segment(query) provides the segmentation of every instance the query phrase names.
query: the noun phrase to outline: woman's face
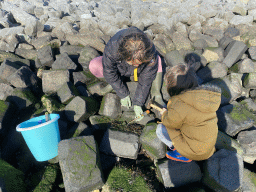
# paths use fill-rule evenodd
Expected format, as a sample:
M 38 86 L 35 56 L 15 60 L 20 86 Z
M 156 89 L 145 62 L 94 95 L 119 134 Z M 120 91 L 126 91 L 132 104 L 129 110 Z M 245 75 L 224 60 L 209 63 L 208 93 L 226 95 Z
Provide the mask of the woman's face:
M 141 64 L 143 63 L 137 59 L 134 60 L 129 61 L 125 61 L 130 65 L 135 66 L 133 67 L 137 67 Z

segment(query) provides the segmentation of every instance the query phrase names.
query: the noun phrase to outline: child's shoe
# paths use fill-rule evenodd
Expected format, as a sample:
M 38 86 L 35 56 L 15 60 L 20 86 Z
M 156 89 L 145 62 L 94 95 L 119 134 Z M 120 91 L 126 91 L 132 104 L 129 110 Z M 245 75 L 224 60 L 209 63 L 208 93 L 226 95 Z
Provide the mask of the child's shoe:
M 189 162 L 193 161 L 189 159 L 185 157 L 184 157 L 178 153 L 176 149 L 175 150 L 175 147 L 173 151 L 167 151 L 166 156 L 167 158 L 172 160 L 184 162 Z

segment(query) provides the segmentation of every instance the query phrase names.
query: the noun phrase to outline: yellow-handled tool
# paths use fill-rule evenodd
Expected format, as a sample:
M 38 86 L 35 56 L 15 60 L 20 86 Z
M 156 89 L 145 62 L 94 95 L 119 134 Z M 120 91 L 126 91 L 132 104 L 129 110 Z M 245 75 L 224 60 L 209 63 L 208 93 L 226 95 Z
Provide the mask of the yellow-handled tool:
M 150 110 L 147 110 L 145 111 L 138 117 L 134 119 L 127 124 L 128 125 L 138 119 L 150 113 Z

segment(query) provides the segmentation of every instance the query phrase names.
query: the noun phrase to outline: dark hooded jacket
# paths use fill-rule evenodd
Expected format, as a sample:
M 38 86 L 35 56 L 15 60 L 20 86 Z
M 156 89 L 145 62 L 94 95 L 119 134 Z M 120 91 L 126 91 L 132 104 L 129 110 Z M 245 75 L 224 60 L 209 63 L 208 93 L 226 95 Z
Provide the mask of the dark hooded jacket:
M 135 67 L 129 64 L 125 61 L 119 59 L 120 57 L 118 53 L 118 49 L 124 37 L 131 34 L 144 33 L 136 27 L 129 27 L 131 28 L 121 30 L 114 35 L 109 41 L 106 46 L 104 50 L 103 57 L 103 74 L 106 80 L 113 88 L 121 99 L 124 98 L 130 94 L 126 84 L 122 79 L 122 77 L 129 77 L 133 75 Z M 155 79 L 158 68 L 158 59 L 155 47 L 153 44 L 152 49 L 154 49 L 155 54 L 155 58 L 152 59 L 152 63 L 147 63 L 141 64 L 138 68 L 138 83 L 134 98 L 133 99 L 133 104 L 136 105 L 143 106 L 149 93 L 153 80 Z
M 192 160 L 203 160 L 207 159 L 212 156 L 215 150 L 215 145 L 217 138 L 218 133 L 217 118 L 216 112 L 220 106 L 221 98 L 221 89 L 215 86 L 208 84 L 202 85 L 192 90 L 185 91 L 178 95 L 172 97 L 168 102 L 167 107 L 167 111 L 163 113 L 162 122 L 165 126 L 168 132 L 169 136 L 172 141 L 174 146 L 181 155 L 188 158 Z

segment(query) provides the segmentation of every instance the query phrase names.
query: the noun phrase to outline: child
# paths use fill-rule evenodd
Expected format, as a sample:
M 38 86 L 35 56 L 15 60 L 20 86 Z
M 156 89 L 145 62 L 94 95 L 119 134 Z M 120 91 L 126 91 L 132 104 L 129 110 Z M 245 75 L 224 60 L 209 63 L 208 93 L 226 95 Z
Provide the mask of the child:
M 162 124 L 159 124 L 156 131 L 158 138 L 168 146 L 171 150 L 166 153 L 166 157 L 173 160 L 185 162 L 190 162 L 193 160 L 203 160 L 207 159 L 213 155 L 218 132 L 216 112 L 220 105 L 221 99 L 221 89 L 215 86 L 208 84 L 198 86 L 196 75 L 193 69 L 184 64 L 181 64 L 170 68 L 167 72 L 164 79 L 167 86 L 167 91 L 171 97 L 167 105 L 167 109 L 162 114 Z

